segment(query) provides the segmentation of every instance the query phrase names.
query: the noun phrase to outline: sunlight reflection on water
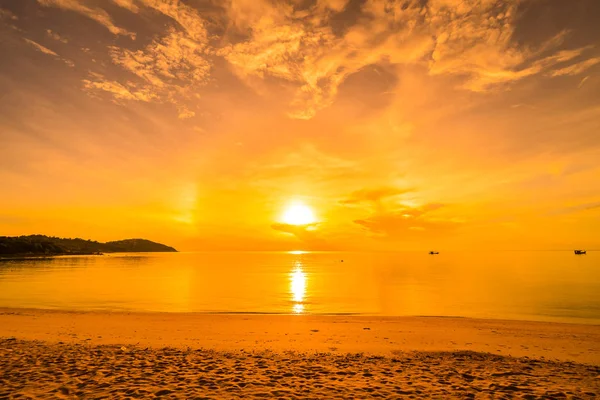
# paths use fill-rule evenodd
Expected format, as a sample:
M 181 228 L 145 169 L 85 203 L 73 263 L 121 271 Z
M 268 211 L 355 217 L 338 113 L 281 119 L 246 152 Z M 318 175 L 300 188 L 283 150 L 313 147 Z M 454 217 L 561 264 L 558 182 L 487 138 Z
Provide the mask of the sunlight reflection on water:
M 302 265 L 301 261 L 296 261 L 295 266 L 293 270 L 290 275 L 290 290 L 292 297 L 294 303 L 292 311 L 295 313 L 302 313 L 304 310 L 304 306 L 303 302 L 306 294 L 306 275 L 302 269 Z

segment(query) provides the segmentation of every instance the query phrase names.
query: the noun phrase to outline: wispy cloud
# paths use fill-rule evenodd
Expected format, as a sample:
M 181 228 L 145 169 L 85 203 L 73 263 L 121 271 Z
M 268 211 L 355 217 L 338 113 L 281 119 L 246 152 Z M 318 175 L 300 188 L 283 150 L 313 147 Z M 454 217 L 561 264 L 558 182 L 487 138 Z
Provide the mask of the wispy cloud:
M 134 88 L 129 88 L 122 85 L 117 82 L 105 80 L 103 76 L 97 74 L 93 74 L 94 80 L 89 80 L 87 79 L 83 81 L 84 87 L 86 89 L 95 91 L 100 90 L 111 94 L 115 100 L 131 100 L 149 102 L 151 101 L 156 97 L 152 91 L 137 90 Z
M 314 224 L 296 225 L 281 223 L 277 223 L 270 225 L 273 229 L 278 231 L 291 234 L 295 236 L 300 240 L 307 243 L 312 245 L 319 244 L 324 244 L 325 242 L 317 230 L 318 224 Z
M 293 118 L 310 119 L 334 102 L 340 87 L 350 76 L 361 72 L 366 66 L 384 63 L 395 65 L 417 65 L 427 70 L 430 75 L 451 75 L 459 78 L 462 89 L 478 92 L 509 88 L 511 83 L 544 72 L 551 77 L 578 74 L 598 63 L 600 59 L 588 59 L 571 66 L 553 70 L 556 66 L 578 57 L 588 48 L 557 50 L 567 34 L 564 30 L 534 48 L 522 45 L 513 39 L 517 23 L 519 1 L 492 2 L 446 0 L 393 2 L 381 0 L 369 0 L 353 11 L 355 22 L 341 32 L 333 30 L 334 20 L 350 5 L 347 0 L 319 1 L 305 7 L 283 2 L 233 0 L 217 7 L 204 16 L 196 9 L 180 1 L 146 0 L 111 0 L 117 5 L 134 13 L 157 12 L 173 21 L 166 32 L 158 35 L 145 48 L 137 49 L 111 46 L 109 50 L 112 61 L 140 79 L 136 82 L 115 78 L 107 80 L 109 84 L 83 85 L 87 90 L 109 88 L 109 94 L 119 85 L 133 92 L 153 93 L 152 100 L 174 104 L 181 119 L 195 115 L 194 104 L 199 89 L 207 83 L 211 73 L 210 56 L 222 57 L 241 80 L 260 94 L 270 95 L 275 90 L 288 105 L 288 115 Z M 38 0 L 41 4 L 74 11 L 93 19 L 117 35 L 136 35 L 116 25 L 104 9 L 91 7 L 78 0 Z M 209 33 L 207 26 L 220 26 L 225 31 L 220 36 Z
M 464 88 L 475 91 L 485 91 L 494 85 L 513 81 L 534 73 L 528 69 L 515 69 L 527 60 L 528 53 L 520 49 L 511 41 L 514 28 L 514 22 L 518 2 L 509 0 L 501 3 L 488 1 L 481 2 L 448 0 L 430 2 L 425 11 L 425 21 L 429 30 L 435 39 L 429 63 L 429 70 L 432 75 L 445 74 L 462 75 L 466 77 Z
M 414 189 L 407 189 L 390 186 L 373 188 L 365 188 L 353 192 L 339 203 L 348 206 L 355 206 L 370 214 L 365 218 L 355 219 L 354 223 L 362 227 L 374 237 L 383 238 L 410 238 L 427 232 L 427 235 L 435 235 L 444 233 L 460 225 L 457 218 L 449 219 L 431 214 L 445 206 L 439 203 L 429 203 L 417 206 L 403 200 L 402 196 L 414 192 Z
M 25 38 L 24 40 L 39 51 L 45 54 L 54 56 L 59 57 L 57 53 L 51 50 L 44 46 L 43 46 L 36 42 L 32 40 L 28 39 Z
M 441 204 L 433 203 L 418 207 L 411 207 L 405 206 L 393 211 L 380 212 L 363 219 L 358 219 L 353 221 L 368 231 L 372 236 L 387 239 L 412 239 L 417 236 L 426 235 L 430 237 L 447 234 L 462 224 L 458 219 L 446 219 L 430 217 L 430 213 L 442 207 Z
M 371 9 L 371 3 L 367 3 L 365 11 L 368 16 L 342 36 L 335 35 L 330 22 L 337 12 L 343 11 L 347 2 L 336 2 L 326 6 L 324 2 L 318 2 L 308 9 L 297 9 L 278 3 L 274 6 L 267 3 L 243 3 L 243 7 L 235 1 L 229 11 L 229 16 L 238 32 L 248 32 L 248 38 L 218 50 L 218 54 L 226 58 L 237 74 L 251 86 L 260 88 L 259 81 L 275 78 L 285 82 L 294 90 L 290 103 L 290 116 L 302 119 L 310 119 L 319 111 L 332 103 L 342 82 L 349 76 L 359 71 L 366 66 L 390 59 L 394 62 L 413 62 L 421 58 L 426 52 L 431 39 L 417 31 L 414 36 L 410 17 L 418 17 L 419 12 L 415 10 L 405 17 L 406 27 L 398 23 L 392 27 L 385 21 L 378 20 Z
M 18 17 L 13 13 L 9 10 L 8 10 L 1 8 L 0 9 L 0 20 L 17 21 L 18 19 Z
M 142 4 L 159 12 L 175 21 L 184 31 L 189 39 L 193 40 L 200 43 L 206 43 L 208 39 L 208 34 L 206 29 L 205 22 L 198 10 L 178 0 L 171 0 L 167 1 L 161 0 L 140 0 Z
M 47 29 L 46 32 L 47 36 L 51 37 L 51 38 L 64 44 L 66 44 L 68 43 L 68 39 L 49 29 Z
M 189 118 L 194 116 L 195 112 L 192 108 L 195 99 L 199 96 L 198 89 L 208 83 L 211 65 L 206 56 L 208 36 L 202 19 L 196 10 L 181 3 L 145 0 L 143 4 L 154 9 L 173 19 L 177 24 L 169 28 L 165 34 L 155 38 L 143 49 L 135 50 L 114 46 L 109 47 L 109 54 L 112 62 L 135 76 L 138 80 L 124 79 L 93 78 L 86 81 L 84 87 L 89 90 L 101 90 L 109 93 L 120 99 L 130 99 L 170 103 L 176 106 L 179 118 Z
M 232 27 L 248 35 L 246 39 L 220 49 L 216 52 L 227 59 L 237 74 L 252 87 L 262 90 L 261 82 L 274 78 L 287 82 L 295 90 L 290 103 L 290 117 L 308 119 L 333 102 L 339 87 L 348 77 L 366 66 L 384 62 L 395 64 L 416 64 L 425 66 L 431 75 L 454 75 L 463 78 L 463 88 L 472 91 L 483 92 L 498 88 L 546 70 L 559 63 L 580 55 L 583 49 L 548 55 L 540 59 L 540 55 L 555 51 L 565 35 L 565 31 L 547 40 L 535 49 L 521 46 L 513 40 L 519 1 L 491 2 L 456 1 L 452 0 L 391 2 L 380 0 L 371 0 L 363 4 L 358 21 L 341 36 L 335 35 L 331 28 L 331 20 L 336 13 L 343 10 L 347 2 L 339 2 L 329 8 L 319 1 L 309 9 L 297 9 L 282 4 L 239 2 L 232 2 L 229 12 Z
M 594 57 L 596 58 L 591 58 L 572 65 L 567 67 L 562 68 L 549 72 L 549 75 L 554 76 L 577 75 L 582 73 L 586 71 L 590 68 L 600 63 L 600 57 Z
M 112 33 L 116 35 L 124 35 L 135 39 L 135 34 L 117 26 L 113 23 L 112 19 L 106 11 L 100 8 L 91 8 L 83 4 L 83 2 L 78 0 L 37 0 L 41 5 L 49 7 L 55 7 L 75 12 L 87 17 L 99 23 L 107 28 Z
M 511 84 L 524 78 L 548 71 L 557 65 L 579 56 L 590 47 L 585 47 L 558 51 L 569 32 L 564 30 L 547 39 L 536 47 L 526 46 L 513 39 L 519 15 L 518 8 L 521 2 L 517 0 L 510 0 L 502 2 L 485 1 L 479 2 L 456 0 L 440 0 L 430 2 L 426 12 L 429 28 L 435 38 L 435 43 L 429 64 L 429 72 L 434 75 L 443 74 L 451 74 L 465 77 L 464 88 L 476 92 L 484 92 L 496 89 L 506 89 Z
M 22 39 L 37 50 L 45 54 L 55 57 L 55 58 L 60 60 L 70 67 L 74 67 L 76 65 L 75 64 L 72 60 L 65 58 L 62 57 L 54 51 L 32 40 L 26 38 Z
M 391 65 L 391 71 L 408 65 L 424 69 L 429 75 L 455 77 L 461 89 L 478 92 L 510 88 L 511 84 L 524 78 L 543 73 L 551 77 L 580 74 L 600 62 L 600 58 L 584 59 L 571 66 L 563 66 L 590 48 L 559 49 L 569 32 L 561 31 L 536 46 L 526 46 L 514 39 L 519 15 L 519 0 L 508 0 L 503 2 L 445 0 L 392 2 L 383 0 L 369 0 L 357 5 L 346 0 L 318 1 L 304 5 L 284 2 L 235 0 L 221 4 L 209 4 L 203 12 L 182 1 L 146 0 L 111 0 L 113 4 L 145 18 L 160 14 L 171 22 L 142 48 L 112 44 L 108 49 L 112 62 L 135 76 L 134 80 L 99 69 L 107 80 L 94 82 L 93 76 L 84 85 L 85 90 L 97 90 L 121 96 L 125 87 L 130 93 L 152 93 L 152 101 L 174 104 L 181 119 L 195 115 L 197 98 L 211 77 L 212 59 L 222 57 L 237 77 L 259 94 L 280 96 L 291 118 L 310 119 L 335 101 L 340 87 L 350 76 L 361 73 L 367 66 L 380 64 Z M 72 11 L 98 22 L 116 35 L 135 37 L 135 33 L 117 25 L 101 3 L 91 3 L 81 0 L 37 0 L 41 5 Z M 66 39 L 49 29 L 49 36 L 64 43 Z M 347 22 L 342 30 L 335 27 L 342 14 Z
M 136 13 L 139 11 L 139 7 L 135 4 L 134 0 L 112 0 L 113 2 L 119 6 L 129 10 L 130 11 Z
M 139 79 L 135 81 L 121 78 L 123 83 L 113 80 L 106 80 L 104 77 L 100 80 L 91 79 L 86 85 L 86 89 L 100 89 L 121 97 L 122 88 L 130 92 L 143 93 L 143 101 L 154 101 L 170 103 L 176 105 L 180 118 L 187 118 L 194 115 L 194 111 L 190 109 L 190 105 L 198 94 L 197 89 L 205 85 L 210 75 L 210 64 L 202 53 L 206 45 L 192 40 L 182 31 L 171 30 L 166 36 L 155 39 L 142 50 L 135 51 L 112 46 L 110 50 L 110 56 L 113 62 Z M 118 86 L 118 91 L 112 90 Z M 139 96 L 133 96 L 139 100 Z
M 290 190 L 294 187 L 302 186 L 301 182 L 308 182 L 312 185 L 318 185 L 324 192 L 331 188 L 332 182 L 337 182 L 355 176 L 359 173 L 359 164 L 353 160 L 348 160 L 325 152 L 314 146 L 306 145 L 294 151 L 275 152 L 259 161 L 252 161 L 244 170 L 242 176 L 255 187 L 271 191 L 282 191 Z
M 411 189 L 404 189 L 393 187 L 379 187 L 381 188 L 370 189 L 363 189 L 353 192 L 348 198 L 341 201 L 342 204 L 351 204 L 372 203 L 378 203 L 385 199 L 396 196 L 411 192 Z

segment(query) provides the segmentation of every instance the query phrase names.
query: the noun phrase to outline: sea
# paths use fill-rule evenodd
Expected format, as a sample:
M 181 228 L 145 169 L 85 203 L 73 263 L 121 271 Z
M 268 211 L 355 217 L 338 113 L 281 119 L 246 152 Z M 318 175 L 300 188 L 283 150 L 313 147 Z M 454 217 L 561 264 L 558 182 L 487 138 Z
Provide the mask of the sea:
M 67 310 L 187 313 L 233 313 L 335 315 L 467 317 L 600 324 L 600 252 L 589 252 L 585 255 L 574 255 L 572 251 L 442 252 L 435 256 L 423 252 L 371 253 L 297 252 L 204 253 L 200 252 L 158 253 L 117 253 L 100 255 L 0 260 L 0 307 Z

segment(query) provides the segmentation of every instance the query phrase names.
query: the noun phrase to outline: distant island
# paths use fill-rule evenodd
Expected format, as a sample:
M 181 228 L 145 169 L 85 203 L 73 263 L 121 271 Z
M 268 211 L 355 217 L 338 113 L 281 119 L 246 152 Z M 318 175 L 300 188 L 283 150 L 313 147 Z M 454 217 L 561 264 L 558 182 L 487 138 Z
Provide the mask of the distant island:
M 0 257 L 52 256 L 61 255 L 86 255 L 121 252 L 178 252 L 175 248 L 144 239 L 128 239 L 116 241 L 110 241 L 105 243 L 77 238 L 74 239 L 53 237 L 42 235 L 17 236 L 16 237 L 0 236 Z

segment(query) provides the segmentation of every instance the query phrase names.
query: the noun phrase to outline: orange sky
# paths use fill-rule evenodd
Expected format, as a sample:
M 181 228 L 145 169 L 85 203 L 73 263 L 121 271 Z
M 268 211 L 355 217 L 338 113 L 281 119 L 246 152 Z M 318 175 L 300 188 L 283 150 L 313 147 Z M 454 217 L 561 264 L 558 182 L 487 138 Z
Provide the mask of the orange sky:
M 551 249 L 600 248 L 600 3 L 595 0 L 564 1 L 420 0 L 239 1 L 115 0 L 24 0 L 0 4 L 0 235 L 42 234 L 103 240 L 142 237 L 172 245 L 181 250 L 440 250 L 478 247 L 498 249 Z M 292 202 L 312 208 L 316 222 L 305 225 L 290 225 L 281 217 Z

